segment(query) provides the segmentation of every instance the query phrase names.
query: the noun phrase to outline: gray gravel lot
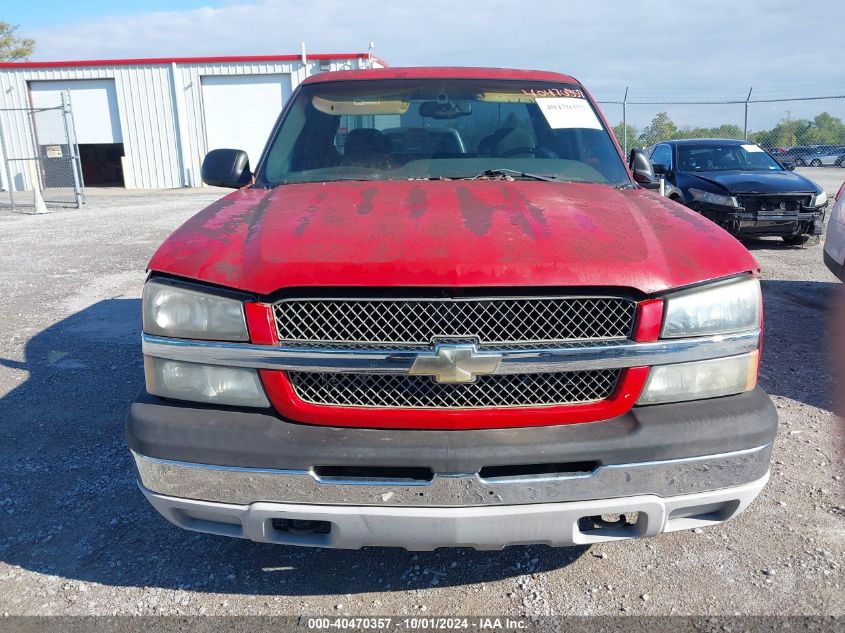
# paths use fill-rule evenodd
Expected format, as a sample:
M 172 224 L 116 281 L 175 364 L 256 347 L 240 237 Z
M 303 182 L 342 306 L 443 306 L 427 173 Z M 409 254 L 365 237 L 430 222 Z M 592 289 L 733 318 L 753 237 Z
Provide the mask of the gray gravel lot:
M 0 612 L 11 614 L 500 614 L 523 615 L 580 614 L 845 614 L 845 498 L 843 494 L 841 424 L 831 411 L 835 386 L 828 367 L 828 307 L 842 287 L 822 264 L 820 244 L 788 249 L 776 240 L 761 240 L 748 245 L 762 265 L 766 306 L 766 338 L 761 383 L 773 395 L 781 419 L 770 483 L 748 512 L 722 526 L 588 548 L 515 547 L 499 552 L 447 550 L 418 554 L 397 550 L 332 551 L 272 546 L 187 532 L 171 526 L 148 505 L 135 486 L 133 466 L 121 435 L 125 411 L 143 381 L 139 341 L 139 298 L 149 255 L 174 227 L 221 193 L 190 191 L 91 195 L 89 207 L 34 217 L 0 213 Z

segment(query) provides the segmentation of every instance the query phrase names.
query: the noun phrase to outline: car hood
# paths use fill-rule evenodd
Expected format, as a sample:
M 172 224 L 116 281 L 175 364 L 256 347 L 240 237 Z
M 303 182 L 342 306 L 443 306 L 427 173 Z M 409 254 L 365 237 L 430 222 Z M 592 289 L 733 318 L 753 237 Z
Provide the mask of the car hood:
M 689 176 L 709 182 L 720 186 L 732 194 L 804 193 L 819 192 L 820 188 L 808 179 L 794 172 L 788 171 L 704 171 L 700 172 L 686 172 Z
M 758 268 L 754 258 L 737 241 L 713 223 L 678 204 L 642 189 L 617 190 L 605 185 L 519 181 L 478 181 L 397 181 L 291 184 L 269 190 L 245 188 L 220 199 L 187 221 L 162 244 L 148 265 L 151 270 L 266 295 L 282 288 L 318 286 L 546 287 L 561 286 L 623 286 L 650 293 Z

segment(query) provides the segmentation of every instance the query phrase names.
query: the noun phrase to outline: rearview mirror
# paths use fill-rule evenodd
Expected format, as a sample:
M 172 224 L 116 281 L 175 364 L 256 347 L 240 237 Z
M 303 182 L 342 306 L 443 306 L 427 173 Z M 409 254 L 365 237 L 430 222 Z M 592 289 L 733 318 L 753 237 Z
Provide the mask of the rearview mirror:
M 421 117 L 437 119 L 454 119 L 462 116 L 466 116 L 472 113 L 472 103 L 469 101 L 427 101 L 420 104 L 418 112 Z
M 655 171 L 650 160 L 647 156 L 644 151 L 638 148 L 631 149 L 629 160 L 629 166 L 632 172 L 635 182 L 644 188 L 649 189 L 659 189 L 660 185 L 655 176 Z
M 209 152 L 203 161 L 201 169 L 201 177 L 204 183 L 214 186 L 233 188 L 240 188 L 250 183 L 253 175 L 250 170 L 248 155 L 243 150 L 229 149 L 217 149 Z

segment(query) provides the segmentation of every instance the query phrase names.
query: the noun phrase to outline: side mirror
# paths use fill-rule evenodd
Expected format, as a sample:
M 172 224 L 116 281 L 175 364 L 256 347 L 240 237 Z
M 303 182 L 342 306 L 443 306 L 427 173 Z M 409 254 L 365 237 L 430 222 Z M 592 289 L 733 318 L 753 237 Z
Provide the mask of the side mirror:
M 245 151 L 233 149 L 217 149 L 209 152 L 203 161 L 201 169 L 201 177 L 204 183 L 214 186 L 233 188 L 240 188 L 250 183 L 252 176 L 250 169 L 248 156 Z
M 658 163 L 653 163 L 652 165 L 654 173 L 658 175 L 660 174 L 664 174 L 664 175 L 668 173 L 668 170 L 666 166 L 662 164 Z
M 660 185 L 655 176 L 655 170 L 651 162 L 643 150 L 636 148 L 631 150 L 629 161 L 629 165 L 635 181 L 641 186 L 647 189 L 659 189 Z
M 787 171 L 794 171 L 797 165 L 793 162 L 787 162 L 783 165 Z

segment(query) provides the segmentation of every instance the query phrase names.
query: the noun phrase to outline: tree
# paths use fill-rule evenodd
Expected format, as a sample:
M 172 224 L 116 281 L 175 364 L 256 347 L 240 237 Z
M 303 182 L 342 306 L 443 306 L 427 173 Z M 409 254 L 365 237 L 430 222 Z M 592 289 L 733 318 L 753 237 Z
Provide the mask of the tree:
M 804 144 L 838 144 L 845 143 L 845 124 L 838 118 L 834 117 L 826 112 L 824 112 L 814 117 L 812 124 L 806 132 L 804 139 Z
M 613 131 L 620 146 L 624 148 L 627 146 L 628 151 L 636 145 L 638 131 L 636 127 L 630 124 L 625 125 L 621 122 L 613 127 Z
M 658 112 L 649 125 L 644 129 L 639 137 L 638 142 L 639 146 L 644 147 L 648 147 L 658 142 L 672 139 L 677 137 L 677 127 L 666 112 Z
M 26 61 L 33 54 L 35 47 L 35 40 L 27 38 L 21 38 L 16 35 L 17 27 L 6 22 L 0 21 L 0 61 Z

